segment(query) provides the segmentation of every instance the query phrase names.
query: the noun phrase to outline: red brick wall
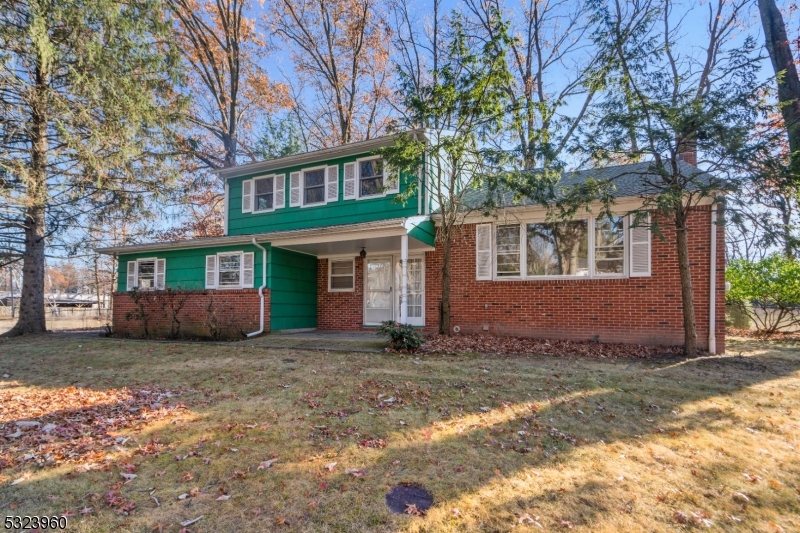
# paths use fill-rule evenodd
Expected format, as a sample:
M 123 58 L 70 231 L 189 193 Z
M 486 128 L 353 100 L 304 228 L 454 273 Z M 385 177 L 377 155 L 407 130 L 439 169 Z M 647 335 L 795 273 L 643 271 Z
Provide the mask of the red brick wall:
M 355 290 L 351 292 L 328 292 L 328 259 L 318 259 L 317 318 L 317 328 L 321 330 L 363 330 L 364 280 L 364 272 L 363 268 L 364 262 L 360 257 L 355 257 Z
M 186 299 L 176 318 L 180 321 L 180 337 L 209 338 L 213 336 L 212 331 L 216 327 L 218 338 L 239 338 L 245 334 L 259 329 L 260 299 L 257 289 L 231 290 L 173 291 L 173 306 L 178 307 L 180 301 Z M 169 293 L 162 291 L 144 292 L 141 302 L 148 317 L 148 331 L 151 337 L 166 337 L 170 335 L 172 323 L 172 307 L 169 302 Z M 127 319 L 125 315 L 136 311 L 137 307 L 129 292 L 118 292 L 113 294 L 113 332 L 118 335 L 140 337 L 144 336 L 143 322 L 134 318 Z M 264 288 L 265 302 L 265 331 L 269 331 L 270 290 Z
M 597 338 L 602 342 L 628 342 L 659 345 L 683 345 L 683 325 L 680 283 L 675 245 L 675 232 L 662 223 L 665 242 L 653 235 L 652 246 L 652 276 L 623 279 L 591 279 L 523 281 L 477 281 L 475 261 L 475 225 L 463 225 L 454 237 L 451 274 L 451 326 L 460 326 L 463 333 L 482 333 L 486 324 L 490 334 L 585 340 Z M 689 238 L 698 338 L 698 343 L 703 349 L 708 346 L 709 319 L 709 291 L 711 220 L 710 207 L 704 207 L 691 214 Z M 438 330 L 438 307 L 441 300 L 441 247 L 435 251 L 426 253 L 426 330 Z M 723 353 L 725 348 L 724 311 L 724 227 L 717 226 L 716 333 L 717 353 Z

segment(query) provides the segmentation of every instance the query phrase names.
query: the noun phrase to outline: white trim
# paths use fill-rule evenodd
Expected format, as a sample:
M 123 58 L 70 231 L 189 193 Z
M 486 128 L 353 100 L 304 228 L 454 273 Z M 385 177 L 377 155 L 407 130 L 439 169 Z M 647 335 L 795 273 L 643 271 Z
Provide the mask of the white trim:
M 224 196 L 223 211 L 224 209 L 223 218 L 223 235 L 226 236 L 228 235 L 229 218 L 229 198 L 230 192 L 229 183 L 226 179 L 224 186 Z
M 215 255 L 217 256 L 215 268 L 215 289 L 220 290 L 252 288 L 252 286 L 247 286 L 243 285 L 244 271 L 244 254 L 249 252 L 245 252 L 242 250 L 237 251 L 229 251 L 217 252 Z M 223 286 L 219 284 L 220 264 L 220 256 L 225 255 L 236 255 L 240 255 L 239 281 L 238 285 L 227 285 Z
M 157 286 L 158 270 L 158 265 L 159 257 L 148 257 L 146 258 L 139 258 L 128 263 L 134 262 L 136 265 L 134 271 L 134 287 L 138 290 L 149 291 L 158 290 Z M 150 262 L 152 261 L 154 265 L 153 282 L 153 287 L 147 288 L 139 288 L 139 264 L 145 262 Z M 134 289 L 126 286 L 126 292 Z M 127 278 L 126 283 L 127 285 Z
M 275 186 L 277 175 L 272 174 L 270 175 L 264 175 L 251 178 L 252 186 L 251 198 L 252 206 L 252 214 L 258 214 L 272 212 L 276 209 L 276 188 Z M 272 208 L 261 210 L 256 210 L 257 198 L 256 188 L 257 189 L 256 181 L 272 178 L 272 188 L 273 204 Z
M 328 292 L 355 292 L 356 278 L 356 274 L 355 259 L 353 256 L 349 256 L 349 258 L 335 259 L 328 259 Z M 352 282 L 353 286 L 349 289 L 333 289 L 331 281 L 333 276 L 332 273 L 332 262 L 346 262 L 348 261 L 352 264 Z M 335 276 L 338 277 L 347 277 L 345 276 Z
M 716 341 L 716 279 L 717 239 L 717 206 L 713 205 L 711 211 L 710 259 L 710 277 L 709 326 L 708 349 L 710 354 L 717 354 Z
M 356 176 L 355 180 L 356 192 L 356 200 L 365 200 L 383 198 L 387 196 L 387 194 L 395 194 L 394 192 L 388 193 L 386 186 L 386 163 L 380 156 L 371 156 L 363 157 L 355 159 L 356 167 Z M 360 163 L 363 161 L 370 161 L 376 159 L 381 159 L 384 171 L 382 177 L 383 182 L 382 187 L 383 192 L 377 194 L 365 196 L 361 196 L 361 167 Z
M 304 168 L 300 170 L 300 207 L 304 208 L 307 207 L 317 207 L 325 205 L 328 203 L 327 196 L 327 169 L 328 165 L 321 166 Z M 324 199 L 323 201 L 310 204 L 305 204 L 305 176 L 306 172 L 314 171 L 317 170 L 323 170 L 323 182 L 322 186 Z

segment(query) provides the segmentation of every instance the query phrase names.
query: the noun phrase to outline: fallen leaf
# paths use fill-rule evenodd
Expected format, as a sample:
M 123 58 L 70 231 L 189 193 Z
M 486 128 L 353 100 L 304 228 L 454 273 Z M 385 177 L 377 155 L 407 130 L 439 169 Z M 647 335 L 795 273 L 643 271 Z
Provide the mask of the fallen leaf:
M 336 462 L 332 462 L 327 464 L 326 463 L 325 468 L 332 472 L 338 463 Z
M 351 475 L 355 477 L 363 477 L 365 473 L 365 471 L 357 469 L 346 469 L 345 472 L 346 475 Z
M 260 470 L 269 468 L 279 459 L 272 459 L 265 461 L 261 462 L 257 468 L 257 470 Z
M 185 521 L 180 524 L 183 527 L 187 527 L 199 521 L 204 518 L 204 515 L 200 515 L 200 516 L 194 519 Z
M 216 501 L 225 501 L 229 500 L 231 496 L 229 495 L 222 495 L 218 497 L 217 496 Z

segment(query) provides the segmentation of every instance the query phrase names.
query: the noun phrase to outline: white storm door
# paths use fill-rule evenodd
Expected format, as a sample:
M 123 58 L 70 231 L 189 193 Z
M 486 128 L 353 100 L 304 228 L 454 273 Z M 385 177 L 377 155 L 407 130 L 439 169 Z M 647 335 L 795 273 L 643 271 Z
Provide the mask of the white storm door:
M 423 314 L 424 300 L 424 259 L 421 257 L 410 257 L 407 262 L 407 276 L 408 280 L 407 289 L 407 301 L 408 324 L 415 326 L 424 326 L 424 318 Z M 395 285 L 397 288 L 397 300 L 396 316 L 400 318 L 400 307 L 402 266 L 398 257 L 396 264 Z
M 393 313 L 392 260 L 391 256 L 383 258 L 367 258 L 366 262 L 365 305 L 364 324 L 369 325 L 376 325 L 383 321 L 393 320 Z

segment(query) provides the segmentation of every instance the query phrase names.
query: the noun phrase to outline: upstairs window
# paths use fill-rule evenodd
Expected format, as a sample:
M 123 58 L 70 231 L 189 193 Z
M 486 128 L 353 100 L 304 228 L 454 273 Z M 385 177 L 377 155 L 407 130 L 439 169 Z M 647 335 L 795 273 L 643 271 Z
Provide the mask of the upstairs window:
M 372 159 L 359 162 L 360 174 L 360 190 L 359 195 L 362 197 L 383 194 L 384 170 L 384 166 L 381 159 Z
M 325 192 L 325 168 L 320 169 L 310 170 L 304 171 L 304 198 L 303 205 L 325 203 L 326 199 Z
M 273 209 L 274 201 L 274 177 L 268 177 L 254 180 L 255 184 L 255 211 L 265 211 Z

